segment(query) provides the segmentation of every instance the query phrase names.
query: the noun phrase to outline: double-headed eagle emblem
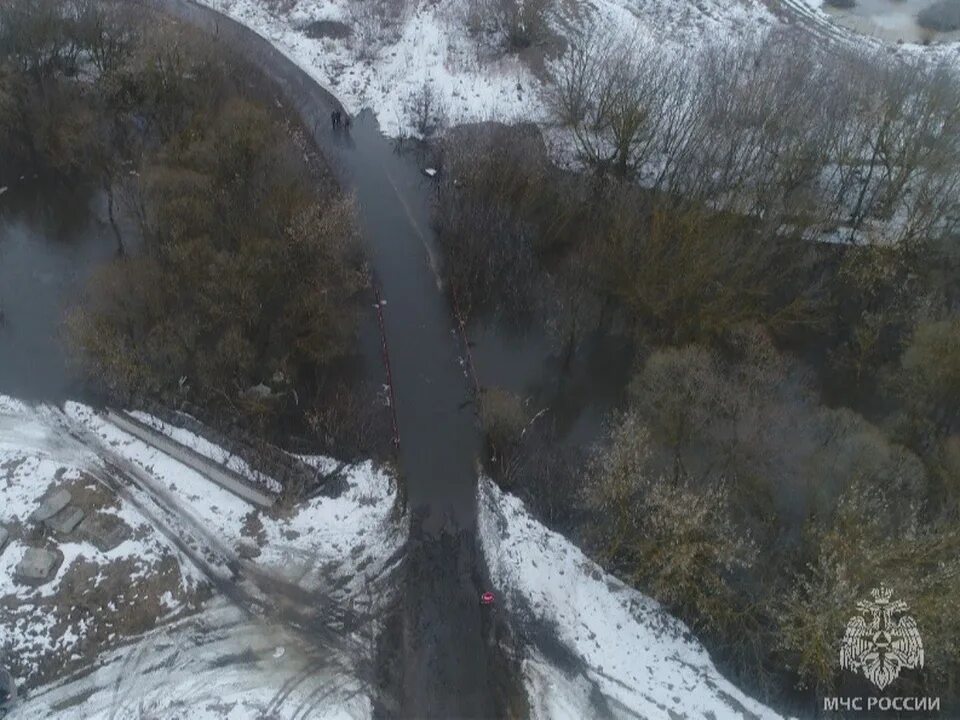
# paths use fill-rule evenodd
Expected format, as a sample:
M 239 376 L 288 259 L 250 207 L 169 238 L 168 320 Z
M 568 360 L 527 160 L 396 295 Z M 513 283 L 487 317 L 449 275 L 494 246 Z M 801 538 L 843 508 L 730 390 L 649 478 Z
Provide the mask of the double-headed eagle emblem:
M 906 613 L 908 606 L 901 600 L 891 601 L 893 591 L 882 585 L 871 591 L 872 600 L 862 600 L 857 603 L 859 613 L 848 621 L 840 651 L 840 667 L 855 672 L 860 672 L 881 690 L 893 682 L 904 668 L 911 669 L 923 667 L 924 657 L 922 642 L 915 620 Z

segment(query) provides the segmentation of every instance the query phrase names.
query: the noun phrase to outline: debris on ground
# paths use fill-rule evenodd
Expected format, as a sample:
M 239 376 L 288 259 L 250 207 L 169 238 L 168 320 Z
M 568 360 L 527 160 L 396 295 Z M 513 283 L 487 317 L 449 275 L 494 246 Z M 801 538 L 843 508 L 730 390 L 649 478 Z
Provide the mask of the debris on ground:
M 52 579 L 53 574 L 63 560 L 62 553 L 49 551 L 41 548 L 29 547 L 24 553 L 15 570 L 15 577 L 25 584 L 38 585 L 45 583 Z

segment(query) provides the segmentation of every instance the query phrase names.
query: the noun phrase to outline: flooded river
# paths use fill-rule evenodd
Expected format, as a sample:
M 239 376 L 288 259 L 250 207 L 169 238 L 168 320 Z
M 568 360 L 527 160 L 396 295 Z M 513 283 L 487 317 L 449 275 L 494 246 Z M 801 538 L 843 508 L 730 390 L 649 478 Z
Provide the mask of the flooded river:
M 69 395 L 77 396 L 79 374 L 68 361 L 62 333 L 63 312 L 72 304 L 93 270 L 115 256 L 116 242 L 110 226 L 99 218 L 106 215 L 99 193 L 53 187 L 28 181 L 14 186 L 0 196 L 0 366 L 0 393 L 32 400 L 60 400 Z
M 838 23 L 863 34 L 871 35 L 890 42 L 924 43 L 929 42 L 947 42 L 960 40 L 960 31 L 944 33 L 930 31 L 920 26 L 917 21 L 917 14 L 932 5 L 938 0 L 857 0 L 850 9 L 839 9 L 826 4 L 823 7 Z

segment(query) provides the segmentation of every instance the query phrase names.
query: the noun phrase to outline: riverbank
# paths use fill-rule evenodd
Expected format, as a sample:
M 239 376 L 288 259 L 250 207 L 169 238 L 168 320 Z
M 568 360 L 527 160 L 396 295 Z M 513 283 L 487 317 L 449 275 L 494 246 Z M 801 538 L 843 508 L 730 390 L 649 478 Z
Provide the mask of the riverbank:
M 5 659 L 20 687 L 24 712 L 40 711 L 59 690 L 50 681 L 78 672 L 76 695 L 107 690 L 98 681 L 114 659 L 148 654 L 158 634 L 142 632 L 171 624 L 159 634 L 174 634 L 181 617 L 199 615 L 185 624 L 207 624 L 206 615 L 223 607 L 233 616 L 254 628 L 249 642 L 237 636 L 236 654 L 270 636 L 270 625 L 277 625 L 303 659 L 343 690 L 343 708 L 363 707 L 368 716 L 373 702 L 369 673 L 383 610 L 394 601 L 396 566 L 406 539 L 407 525 L 396 513 L 396 480 L 368 463 L 348 467 L 322 456 L 301 458 L 321 471 L 339 475 L 326 494 L 288 508 L 264 510 L 222 489 L 202 474 L 118 428 L 86 406 L 68 402 L 64 413 L 51 406 L 34 406 L 0 397 L 0 523 L 12 534 L 0 557 L 0 624 L 6 632 Z M 30 516 L 42 500 L 66 489 L 72 497 L 69 507 L 85 513 L 79 527 L 64 534 L 50 532 Z M 32 546 L 49 549 L 61 558 L 54 574 L 36 587 L 16 582 L 14 569 Z M 186 447 L 208 451 L 214 464 L 226 459 L 242 472 L 244 465 L 190 432 L 143 416 Z M 204 655 L 212 668 L 236 663 L 222 648 Z M 123 681 L 150 686 L 150 672 L 138 664 L 139 672 Z M 78 717 L 96 717 L 95 706 L 76 701 Z M 159 713 L 172 696 L 167 693 L 151 700 Z M 337 639 L 331 646 L 327 623 L 337 626 Z M 36 616 L 43 607 L 43 624 Z

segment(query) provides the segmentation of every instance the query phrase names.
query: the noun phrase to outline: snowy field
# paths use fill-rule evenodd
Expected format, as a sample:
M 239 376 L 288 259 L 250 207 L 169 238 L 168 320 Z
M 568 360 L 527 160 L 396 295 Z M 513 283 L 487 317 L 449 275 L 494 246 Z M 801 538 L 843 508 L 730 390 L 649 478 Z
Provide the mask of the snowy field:
M 705 649 L 691 637 L 688 628 L 662 610 L 659 604 L 609 575 L 561 535 L 550 531 L 530 516 L 520 499 L 503 492 L 488 479 L 482 479 L 478 489 L 480 540 L 492 578 L 520 635 L 532 639 L 522 666 L 533 718 L 642 717 L 651 720 L 683 718 L 778 718 L 782 717 L 744 694 L 718 672 Z
M 589 21 L 671 55 L 712 43 L 736 42 L 778 27 L 797 26 L 826 41 L 876 45 L 877 41 L 836 24 L 823 8 L 823 0 L 553 0 L 546 18 L 552 40 L 520 54 L 504 53 L 495 32 L 468 33 L 469 14 L 484 6 L 482 0 L 396 0 L 380 3 L 393 13 L 385 24 L 357 10 L 375 6 L 374 0 L 199 0 L 214 9 L 246 25 L 270 41 L 345 104 L 350 113 L 369 107 L 375 112 L 386 135 L 416 134 L 408 110 L 411 99 L 427 84 L 451 124 L 490 120 L 506 122 L 546 120 L 542 97 L 544 72 L 566 41 Z M 926 47 L 907 44 L 898 46 L 898 52 L 923 52 L 960 62 L 960 42 Z M 312 37 L 311 28 L 319 22 L 350 30 L 347 37 Z
M 253 718 L 295 701 L 310 704 L 325 696 L 329 713 L 310 717 L 369 717 L 370 699 L 351 670 L 366 662 L 375 623 L 363 623 L 363 640 L 347 639 L 351 649 L 363 646 L 363 658 L 340 658 L 328 668 L 336 653 L 316 654 L 275 618 L 234 617 L 239 611 L 210 589 L 232 578 L 237 562 L 268 582 L 251 596 L 270 602 L 270 577 L 303 591 L 307 610 L 312 610 L 311 590 L 336 599 L 338 605 L 375 616 L 390 596 L 388 576 L 407 537 L 406 525 L 393 514 L 395 490 L 391 477 L 367 463 L 343 469 L 337 492 L 288 508 L 258 509 L 217 486 L 198 473 L 118 429 L 85 405 L 67 402 L 64 411 L 46 406 L 32 407 L 0 395 L 0 522 L 13 536 L 0 557 L 0 664 L 6 664 L 28 696 L 19 711 L 26 717 L 142 717 L 142 710 L 172 718 L 170 702 L 186 704 L 192 717 Z M 67 487 L 86 511 L 119 517 L 131 530 L 129 538 L 105 553 L 76 533 L 57 538 L 27 519 L 48 491 Z M 12 573 L 29 545 L 61 551 L 64 559 L 52 580 L 34 589 L 15 580 Z M 115 493 L 103 481 L 120 461 L 134 464 L 154 485 Z M 141 415 L 144 420 L 198 452 L 226 461 L 226 453 L 199 437 Z M 166 669 L 172 661 L 185 666 L 172 680 L 183 685 L 179 693 L 163 687 Z M 310 457 L 302 459 L 327 473 L 340 466 L 330 458 Z M 67 687 L 49 684 L 52 678 L 79 671 L 82 676 Z M 211 670 L 205 680 L 198 670 L 206 664 Z M 98 656 L 93 677 L 85 670 Z M 194 708 L 208 708 L 209 714 L 194 714 Z M 92 698 L 71 704 L 71 696 Z M 242 632 L 227 630 L 243 621 Z M 143 697 L 141 704 L 127 702 L 130 697 Z M 117 694 L 127 685 L 133 695 Z M 277 699 L 282 686 L 290 691 Z

